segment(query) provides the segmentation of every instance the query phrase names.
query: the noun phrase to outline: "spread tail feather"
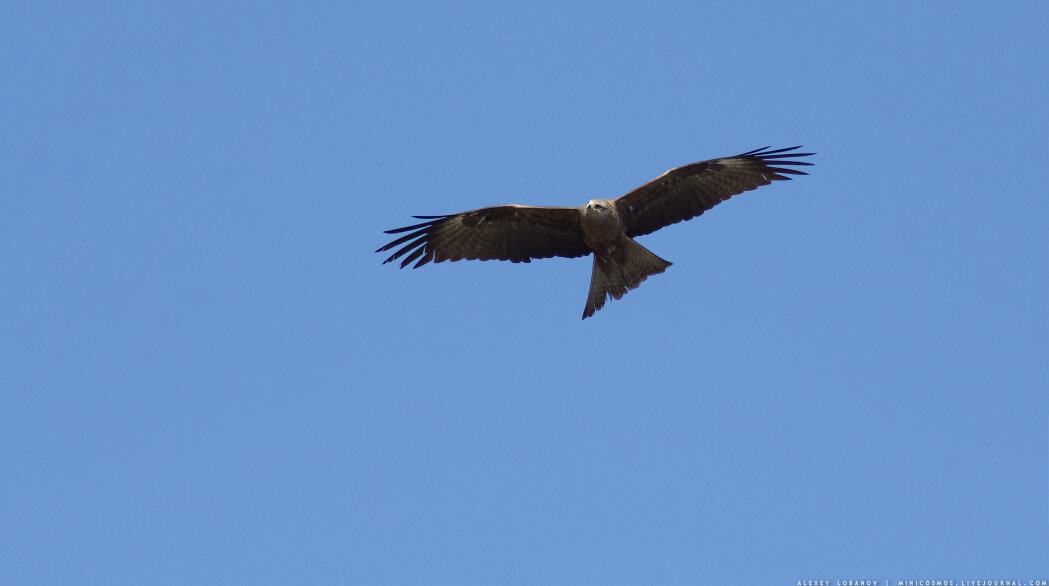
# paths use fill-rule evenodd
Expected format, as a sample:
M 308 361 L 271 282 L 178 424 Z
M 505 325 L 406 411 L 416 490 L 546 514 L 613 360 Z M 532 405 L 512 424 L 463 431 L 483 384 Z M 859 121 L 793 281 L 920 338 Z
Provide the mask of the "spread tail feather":
M 672 264 L 654 254 L 632 239 L 625 238 L 626 245 L 616 251 L 611 255 L 595 253 L 589 294 L 583 315 L 583 320 L 591 316 L 603 307 L 607 298 L 620 299 L 626 292 L 639 286 L 648 276 L 661 273 Z

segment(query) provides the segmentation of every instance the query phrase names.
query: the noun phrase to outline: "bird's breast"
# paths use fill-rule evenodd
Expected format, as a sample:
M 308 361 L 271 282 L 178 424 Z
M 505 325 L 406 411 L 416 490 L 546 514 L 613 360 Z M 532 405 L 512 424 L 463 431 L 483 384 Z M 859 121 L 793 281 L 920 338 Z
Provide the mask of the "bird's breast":
M 608 206 L 599 208 L 591 205 L 583 206 L 580 220 L 585 243 L 596 252 L 604 252 L 613 249 L 623 235 L 618 214 L 610 201 Z

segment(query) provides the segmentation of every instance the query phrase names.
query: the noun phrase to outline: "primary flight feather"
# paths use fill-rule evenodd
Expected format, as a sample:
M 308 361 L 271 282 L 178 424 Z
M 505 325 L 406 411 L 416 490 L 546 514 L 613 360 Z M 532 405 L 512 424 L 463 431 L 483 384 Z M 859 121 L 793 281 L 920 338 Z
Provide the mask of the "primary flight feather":
M 583 316 L 585 320 L 603 307 L 608 297 L 619 299 L 629 290 L 637 287 L 650 275 L 661 273 L 671 265 L 632 239 L 697 216 L 734 195 L 780 180 L 790 180 L 789 175 L 807 175 L 794 167 L 812 165 L 793 159 L 814 154 L 797 152 L 798 147 L 770 150 L 766 147 L 735 156 L 694 163 L 673 169 L 617 199 L 593 199 L 580 207 L 553 207 L 505 205 L 440 216 L 413 216 L 425 222 L 385 232 L 404 235 L 376 250 L 382 252 L 397 248 L 383 263 L 401 259 L 401 269 L 414 262 L 414 268 L 433 262 L 468 260 L 506 260 L 523 263 L 537 258 L 594 256 L 591 285 Z

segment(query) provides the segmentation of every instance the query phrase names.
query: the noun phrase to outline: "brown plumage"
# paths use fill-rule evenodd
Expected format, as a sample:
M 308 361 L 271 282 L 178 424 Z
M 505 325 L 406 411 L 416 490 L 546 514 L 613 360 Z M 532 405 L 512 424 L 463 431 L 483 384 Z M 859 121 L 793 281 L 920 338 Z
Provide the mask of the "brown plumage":
M 814 154 L 795 152 L 799 147 L 770 150 L 766 147 L 735 156 L 694 163 L 671 170 L 642 186 L 614 200 L 595 199 L 580 207 L 540 207 L 513 205 L 496 206 L 444 216 L 414 216 L 426 222 L 386 231 L 389 235 L 407 233 L 377 250 L 381 252 L 399 247 L 384 263 L 402 258 L 401 269 L 414 262 L 414 268 L 433 262 L 468 260 L 506 260 L 521 262 L 556 256 L 577 257 L 595 254 L 590 291 L 583 315 L 584 319 L 603 307 L 608 296 L 618 299 L 653 274 L 661 273 L 671 264 L 642 247 L 633 238 L 699 215 L 732 196 L 770 183 L 806 173 L 792 167 L 812 164 L 790 159 Z

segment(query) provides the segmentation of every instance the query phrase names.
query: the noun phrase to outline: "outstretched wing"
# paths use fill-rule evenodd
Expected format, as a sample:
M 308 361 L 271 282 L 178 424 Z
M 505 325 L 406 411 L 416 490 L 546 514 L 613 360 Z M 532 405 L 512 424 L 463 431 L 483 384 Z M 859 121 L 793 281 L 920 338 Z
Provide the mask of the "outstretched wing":
M 694 163 L 671 170 L 650 182 L 615 200 L 617 210 L 629 236 L 634 237 L 650 233 L 669 225 L 695 217 L 734 195 L 780 180 L 789 180 L 788 175 L 804 175 L 808 174 L 790 167 L 812 165 L 810 163 L 788 159 L 814 154 L 795 152 L 800 146 L 774 150 L 764 147 L 735 156 Z
M 528 262 L 536 258 L 585 256 L 591 252 L 584 241 L 577 208 L 508 205 L 491 207 L 446 216 L 414 216 L 427 222 L 386 231 L 390 234 L 408 233 L 375 251 L 380 252 L 402 246 L 383 262 L 390 262 L 407 255 L 400 263 L 401 269 L 417 260 L 413 268 L 417 268 L 431 261 L 437 262 L 462 260 L 509 260 L 513 262 Z

